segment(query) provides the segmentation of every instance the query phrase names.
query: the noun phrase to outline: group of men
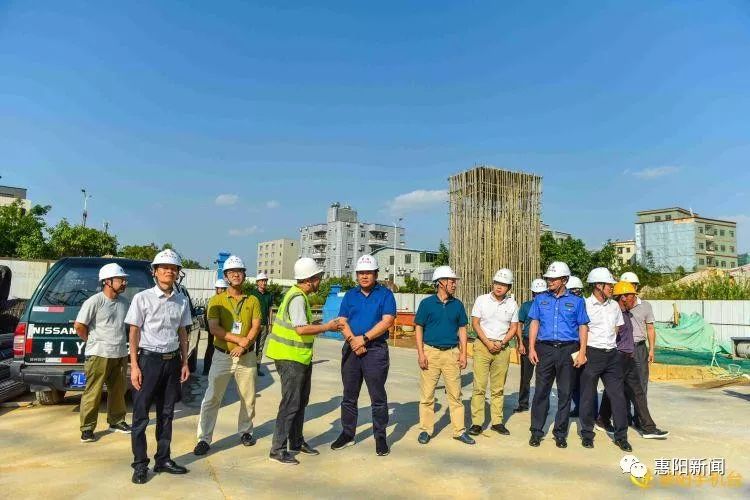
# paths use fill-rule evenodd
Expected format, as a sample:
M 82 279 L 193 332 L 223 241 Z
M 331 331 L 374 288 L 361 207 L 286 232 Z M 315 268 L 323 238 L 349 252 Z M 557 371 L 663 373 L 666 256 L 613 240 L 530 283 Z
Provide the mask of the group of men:
M 490 429 L 502 435 L 510 434 L 503 421 L 504 390 L 513 338 L 522 357 L 517 413 L 528 410 L 531 376 L 536 369 L 536 387 L 531 407 L 530 446 L 540 446 L 553 382 L 557 383 L 558 405 L 553 432 L 557 447 L 566 448 L 572 396 L 577 385 L 580 397 L 578 409 L 583 447 L 593 448 L 594 427 L 614 435 L 615 444 L 625 451 L 632 450 L 627 438 L 629 404 L 634 403 L 636 423 L 645 438 L 663 438 L 668 434 L 656 427 L 647 408 L 646 391 L 655 342 L 651 307 L 636 297 L 637 276 L 627 272 L 617 283 L 606 268 L 593 269 L 587 279 L 593 295 L 582 299 L 583 285 L 563 262 L 555 262 L 530 286 L 534 298 L 518 307 L 511 291 L 514 281 L 512 270 L 502 268 L 494 274 L 491 291 L 476 298 L 471 313 L 473 332 L 473 389 L 471 399 L 471 427 L 465 429 L 461 374 L 468 364 L 467 312 L 455 294 L 459 278 L 449 266 L 437 267 L 432 277 L 437 292 L 421 302 L 415 315 L 417 360 L 420 370 L 419 443 L 427 444 L 433 436 L 435 392 L 441 376 L 445 386 L 454 439 L 471 446 L 483 431 L 487 385 L 490 392 Z M 302 435 L 311 384 L 314 337 L 328 331 L 341 332 L 344 339 L 341 361 L 343 396 L 341 407 L 342 432 L 330 446 L 335 452 L 355 444 L 359 395 L 364 381 L 370 396 L 376 455 L 385 457 L 390 451 L 385 435 L 389 417 L 386 384 L 389 369 L 388 332 L 396 318 L 396 302 L 392 291 L 378 283 L 378 263 L 371 255 L 362 255 L 355 266 L 357 286 L 344 294 L 338 317 L 326 322 L 314 321 L 309 296 L 318 291 L 324 272 L 311 258 L 300 258 L 294 265 L 295 284 L 285 293 L 271 324 L 270 311 L 273 299 L 267 288 L 267 275 L 256 276 L 257 289 L 249 295 L 243 291 L 247 268 L 238 256 L 230 256 L 222 266 L 224 278 L 216 283 L 216 295 L 210 299 L 206 313 L 213 353 L 206 356 L 208 385 L 201 405 L 194 455 L 209 453 L 218 412 L 230 379 L 235 378 L 240 398 L 238 433 L 241 445 L 254 446 L 255 382 L 267 339 L 266 356 L 273 360 L 280 380 L 281 394 L 269 458 L 284 465 L 298 465 L 297 455 L 319 455 Z M 127 274 L 115 263 L 105 265 L 98 274 L 103 290 L 85 301 L 74 326 L 86 343 L 87 384 L 81 403 L 81 441 L 92 441 L 103 384 L 108 387 L 108 421 L 113 431 L 132 432 L 134 484 L 146 483 L 149 463 L 145 432 L 152 404 L 156 404 L 156 450 L 154 472 L 181 474 L 189 472 L 170 458 L 173 408 L 189 375 L 187 326 L 192 323 L 188 298 L 174 286 L 182 265 L 179 255 L 169 249 L 158 253 L 151 264 L 156 286 L 136 294 L 130 304 L 121 295 L 127 285 Z M 129 330 L 131 383 L 133 388 L 133 429 L 125 421 L 125 395 L 128 348 L 125 328 Z M 600 378 L 606 387 L 598 408 L 597 388 Z

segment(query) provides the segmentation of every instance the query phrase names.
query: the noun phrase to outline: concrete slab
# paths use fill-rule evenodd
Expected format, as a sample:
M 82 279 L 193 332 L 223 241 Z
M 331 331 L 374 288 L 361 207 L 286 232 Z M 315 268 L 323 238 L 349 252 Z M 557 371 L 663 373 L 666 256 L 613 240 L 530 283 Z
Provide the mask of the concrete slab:
M 725 458 L 727 471 L 742 474 L 740 486 L 666 485 L 654 479 L 645 490 L 635 485 L 618 467 L 623 454 L 603 434 L 597 437 L 595 450 L 583 449 L 577 436 L 577 421 L 573 419 L 568 449 L 557 449 L 550 436 L 536 449 L 528 446 L 529 413 L 514 415 L 519 375 L 517 364 L 511 366 L 506 389 L 505 413 L 511 436 L 500 436 L 487 430 L 473 447 L 451 440 L 444 390 L 438 390 L 438 434 L 427 446 L 418 445 L 418 370 L 413 349 L 391 348 L 391 370 L 388 384 L 391 413 L 389 431 L 392 453 L 387 457 L 376 457 L 370 425 L 369 398 L 363 389 L 357 445 L 334 453 L 329 447 L 340 431 L 341 386 L 339 368 L 340 342 L 321 338 L 317 343 L 312 394 L 304 431 L 308 442 L 322 450 L 320 457 L 300 457 L 301 465 L 290 468 L 267 460 L 280 394 L 278 379 L 272 364 L 265 365 L 271 376 L 259 377 L 256 422 L 257 445 L 248 449 L 240 445 L 236 433 L 238 399 L 232 383 L 221 411 L 211 452 L 206 457 L 193 457 L 201 381 L 191 388 L 194 396 L 179 406 L 174 426 L 173 459 L 191 469 L 187 476 L 156 475 L 144 486 L 130 484 L 130 437 L 101 431 L 106 427 L 105 414 L 100 415 L 99 441 L 87 444 L 79 443 L 78 418 L 79 396 L 71 396 L 59 407 L 0 408 L 0 490 L 6 498 L 181 498 L 199 495 L 203 498 L 333 498 L 394 498 L 415 497 L 454 498 L 486 498 L 510 495 L 522 498 L 636 497 L 673 498 L 688 496 L 720 498 L 748 498 L 750 494 L 750 387 L 733 387 L 705 390 L 656 382 L 650 384 L 649 401 L 657 424 L 673 433 L 667 441 L 642 440 L 633 430 L 629 435 L 636 456 L 653 471 L 656 458 Z M 472 376 L 468 369 L 463 377 L 467 416 Z M 149 427 L 149 450 L 154 451 L 153 427 Z

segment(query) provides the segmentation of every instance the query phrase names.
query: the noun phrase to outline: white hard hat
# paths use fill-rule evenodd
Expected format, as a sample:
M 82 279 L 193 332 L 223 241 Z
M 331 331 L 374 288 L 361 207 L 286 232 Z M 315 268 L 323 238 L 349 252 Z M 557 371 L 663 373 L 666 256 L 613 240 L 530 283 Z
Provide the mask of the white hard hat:
M 567 285 L 566 286 L 567 289 L 583 289 L 584 287 L 582 282 L 579 278 L 575 276 L 571 276 L 568 281 Z
M 103 266 L 99 271 L 99 281 L 116 277 L 127 277 L 128 275 L 120 265 L 116 263 L 110 263 Z
M 228 286 L 224 279 L 219 279 L 215 281 L 214 288 L 228 288 Z
M 623 281 L 631 283 L 639 284 L 639 279 L 637 275 L 633 272 L 624 272 L 620 278 L 620 281 Z
M 544 279 L 538 278 L 532 281 L 530 289 L 533 293 L 541 293 L 546 292 L 548 288 L 546 283 Z
M 222 271 L 224 273 L 229 270 L 236 270 L 238 269 L 243 271 L 247 270 L 242 259 L 234 255 L 230 255 L 223 264 Z
M 302 257 L 295 262 L 294 267 L 294 279 L 299 280 L 307 279 L 325 272 L 315 262 L 312 258 L 306 257 Z
M 376 271 L 379 269 L 378 264 L 375 258 L 372 255 L 367 254 L 360 256 L 357 261 L 355 269 L 355 272 L 362 271 Z
M 455 273 L 450 266 L 440 266 L 434 269 L 432 280 L 434 282 L 444 278 L 453 279 L 459 279 Z
M 614 284 L 618 281 L 614 279 L 614 278 L 608 268 L 603 267 L 599 267 L 591 270 L 587 278 L 587 283 L 601 283 Z
M 502 284 L 513 285 L 513 274 L 511 270 L 506 268 L 502 268 L 496 272 L 493 278 L 493 282 L 504 283 Z
M 262 272 L 259 272 L 255 278 L 256 282 L 262 280 L 268 280 L 269 278 L 266 273 Z
M 152 263 L 150 267 L 155 268 L 156 265 L 163 264 L 167 264 L 174 265 L 182 269 L 182 261 L 180 256 L 174 250 L 170 249 L 165 249 L 156 254 Z
M 543 276 L 545 278 L 556 278 L 563 277 L 571 275 L 570 269 L 566 263 L 559 261 L 555 261 L 550 264 L 546 272 Z

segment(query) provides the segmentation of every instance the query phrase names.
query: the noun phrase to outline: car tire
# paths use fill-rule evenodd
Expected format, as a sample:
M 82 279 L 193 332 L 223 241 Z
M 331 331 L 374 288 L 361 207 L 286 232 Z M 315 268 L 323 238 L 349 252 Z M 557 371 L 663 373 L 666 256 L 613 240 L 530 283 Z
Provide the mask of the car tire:
M 37 402 L 42 405 L 55 405 L 61 403 L 64 399 L 65 392 L 55 389 L 51 389 L 47 391 L 37 391 L 36 396 Z

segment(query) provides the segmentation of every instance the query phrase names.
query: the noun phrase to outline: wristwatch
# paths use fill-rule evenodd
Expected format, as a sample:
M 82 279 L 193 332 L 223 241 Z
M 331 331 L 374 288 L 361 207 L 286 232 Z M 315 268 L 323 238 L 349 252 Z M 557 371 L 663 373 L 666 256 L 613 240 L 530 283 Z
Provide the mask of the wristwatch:
M 368 338 L 366 334 L 365 335 L 364 333 L 363 338 L 365 344 L 369 343 L 370 339 Z

